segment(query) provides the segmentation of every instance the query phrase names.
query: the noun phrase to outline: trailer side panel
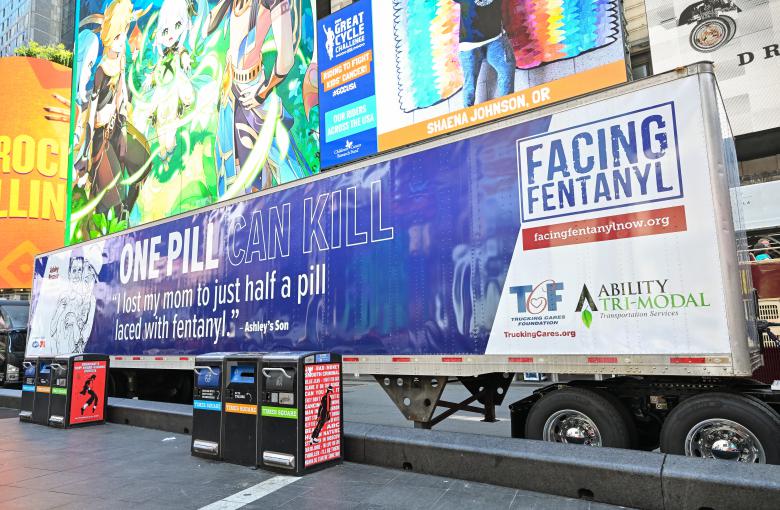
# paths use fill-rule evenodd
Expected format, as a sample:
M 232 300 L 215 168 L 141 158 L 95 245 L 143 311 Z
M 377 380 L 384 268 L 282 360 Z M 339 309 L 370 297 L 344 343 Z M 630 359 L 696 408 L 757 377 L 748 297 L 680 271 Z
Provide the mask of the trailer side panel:
M 330 174 L 39 257 L 36 263 L 29 354 L 78 351 L 104 352 L 133 361 L 172 360 L 210 351 L 313 349 L 339 352 L 362 373 L 468 374 L 508 370 L 521 371 L 718 375 L 745 373 L 744 364 L 734 365 L 735 356 L 747 358 L 746 327 L 740 289 L 722 279 L 725 247 L 734 246 L 733 230 L 722 229 L 713 207 L 713 194 L 729 187 L 722 166 L 708 164 L 711 139 L 703 106 L 716 91 L 702 87 L 697 73 L 675 79 L 668 76 L 613 89 L 588 100 L 552 107 L 442 142 L 423 146 L 360 168 Z

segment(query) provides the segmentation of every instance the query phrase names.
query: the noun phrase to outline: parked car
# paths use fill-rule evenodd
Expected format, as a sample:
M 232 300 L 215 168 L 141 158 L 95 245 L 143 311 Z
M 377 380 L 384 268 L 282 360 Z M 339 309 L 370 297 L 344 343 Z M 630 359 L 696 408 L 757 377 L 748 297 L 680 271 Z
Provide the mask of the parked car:
M 0 385 L 15 386 L 20 384 L 20 372 L 24 356 L 27 337 L 27 330 L 29 311 L 29 305 L 28 301 L 0 300 Z

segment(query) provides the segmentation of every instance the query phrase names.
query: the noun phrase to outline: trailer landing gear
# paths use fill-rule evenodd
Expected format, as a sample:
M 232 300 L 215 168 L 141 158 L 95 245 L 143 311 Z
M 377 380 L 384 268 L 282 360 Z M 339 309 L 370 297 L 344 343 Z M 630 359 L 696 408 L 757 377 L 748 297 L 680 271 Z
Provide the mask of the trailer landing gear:
M 377 381 L 407 419 L 414 422 L 415 428 L 429 429 L 460 410 L 484 415 L 483 422 L 496 422 L 495 405 L 501 405 L 512 380 L 512 373 L 491 373 L 472 377 L 460 377 L 456 378 L 470 391 L 471 396 L 458 403 L 440 400 L 448 381 L 448 377 L 422 376 L 396 376 L 374 375 Z M 437 406 L 445 409 L 434 417 Z M 477 401 L 481 406 L 473 405 Z

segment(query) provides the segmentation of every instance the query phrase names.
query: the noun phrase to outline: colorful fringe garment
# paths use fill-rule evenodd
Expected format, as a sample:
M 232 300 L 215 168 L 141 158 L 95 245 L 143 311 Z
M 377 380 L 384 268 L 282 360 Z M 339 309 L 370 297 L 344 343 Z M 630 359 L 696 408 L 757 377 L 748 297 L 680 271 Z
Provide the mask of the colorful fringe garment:
M 408 112 L 431 106 L 449 98 L 462 87 L 463 80 L 458 53 L 460 18 L 460 5 L 452 0 L 392 0 L 397 75 L 400 104 L 403 111 Z M 503 26 L 514 50 L 517 69 L 528 69 L 559 60 L 575 57 L 583 53 L 609 44 L 617 40 L 619 35 L 619 22 L 616 0 L 503 0 Z

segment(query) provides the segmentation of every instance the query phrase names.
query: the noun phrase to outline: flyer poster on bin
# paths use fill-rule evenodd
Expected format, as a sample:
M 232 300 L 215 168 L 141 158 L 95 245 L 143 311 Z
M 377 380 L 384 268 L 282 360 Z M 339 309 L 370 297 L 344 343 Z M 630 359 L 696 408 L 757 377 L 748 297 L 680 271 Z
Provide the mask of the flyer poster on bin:
M 336 363 L 306 365 L 305 372 L 304 438 L 305 442 L 304 453 L 305 458 L 304 465 L 307 467 L 340 458 L 341 452 L 340 366 Z
M 98 421 L 104 420 L 107 361 L 76 361 L 73 365 L 73 375 L 70 404 L 70 425 Z

